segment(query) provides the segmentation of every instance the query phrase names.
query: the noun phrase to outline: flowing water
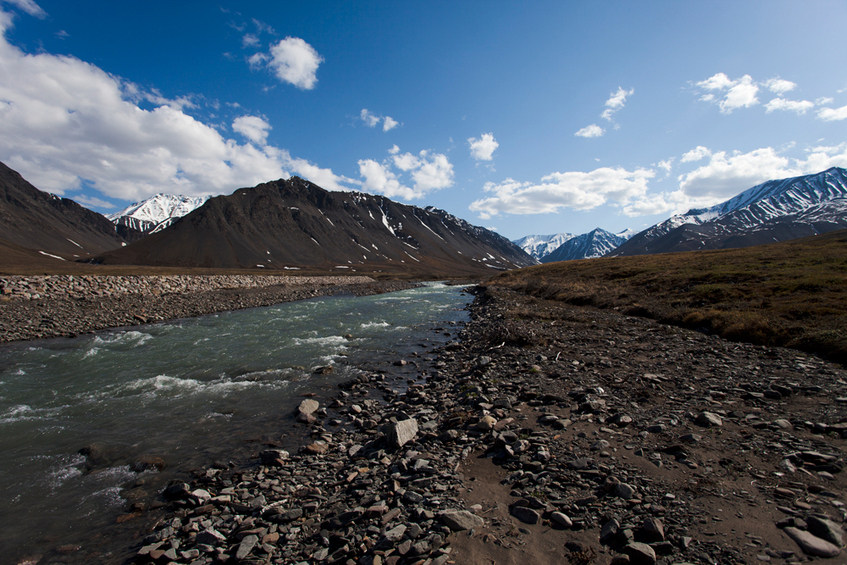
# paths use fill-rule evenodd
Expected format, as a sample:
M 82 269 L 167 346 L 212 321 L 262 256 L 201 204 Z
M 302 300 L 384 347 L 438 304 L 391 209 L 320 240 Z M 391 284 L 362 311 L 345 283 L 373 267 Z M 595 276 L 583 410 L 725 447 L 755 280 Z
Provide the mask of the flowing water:
M 355 376 L 363 367 L 397 373 L 415 373 L 415 363 L 399 369 L 391 363 L 399 358 L 414 360 L 431 348 L 454 337 L 469 298 L 458 288 L 435 283 L 425 287 L 371 297 L 332 297 L 225 313 L 79 337 L 15 344 L 0 348 L 0 548 L 0 562 L 42 552 L 45 547 L 76 543 L 111 525 L 128 506 L 126 485 L 144 484 L 144 477 L 164 475 L 252 453 L 263 440 L 285 444 L 285 435 L 292 433 L 290 414 L 304 393 L 330 393 L 335 384 Z M 160 460 L 166 464 L 165 472 L 142 471 L 137 462 Z M 331 374 L 318 375 L 316 367 L 333 366 Z M 78 452 L 89 446 L 88 458 Z

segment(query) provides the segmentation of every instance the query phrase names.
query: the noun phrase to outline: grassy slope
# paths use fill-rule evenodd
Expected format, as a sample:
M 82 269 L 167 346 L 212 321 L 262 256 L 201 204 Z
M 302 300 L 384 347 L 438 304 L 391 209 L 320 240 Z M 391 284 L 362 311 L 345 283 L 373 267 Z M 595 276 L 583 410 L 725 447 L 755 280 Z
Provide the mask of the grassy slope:
M 667 323 L 710 331 L 732 340 L 797 348 L 847 363 L 847 230 L 794 241 L 740 249 L 570 261 L 537 266 L 501 274 L 491 279 L 488 284 L 507 287 L 542 298 L 615 309 L 627 314 L 645 316 Z

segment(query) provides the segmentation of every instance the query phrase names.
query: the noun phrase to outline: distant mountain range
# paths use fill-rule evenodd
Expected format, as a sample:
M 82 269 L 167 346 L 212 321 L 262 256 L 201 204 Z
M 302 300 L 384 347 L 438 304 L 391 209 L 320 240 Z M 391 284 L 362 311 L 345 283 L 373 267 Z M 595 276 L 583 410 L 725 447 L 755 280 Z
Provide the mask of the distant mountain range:
M 562 233 L 551 235 L 531 235 L 512 241 L 537 260 L 544 263 L 567 260 L 601 257 L 616 248 L 637 232 L 633 230 L 625 230 L 617 234 L 609 232 L 600 228 L 581 235 L 575 235 L 568 233 Z
M 820 173 L 765 182 L 743 192 L 731 199 L 710 208 L 691 210 L 684 214 L 676 215 L 639 233 L 629 230 L 615 235 L 599 228 L 579 236 L 564 233 L 551 236 L 527 236 L 514 241 L 533 257 L 545 263 L 557 261 L 608 256 L 618 256 L 742 247 L 788 240 L 847 228 L 847 169 L 834 167 Z
M 847 169 L 834 167 L 820 173 L 762 183 L 743 192 L 731 199 L 710 208 L 691 210 L 684 214 L 674 216 L 641 232 L 612 252 L 609 256 L 620 256 L 698 250 L 744 247 L 793 239 L 847 228 Z
M 128 233 L 137 232 L 142 236 L 162 230 L 170 225 L 179 218 L 189 213 L 199 207 L 207 201 L 210 197 L 193 197 L 178 195 L 177 196 L 160 193 L 150 198 L 133 204 L 117 213 L 106 215 L 107 218 L 117 226 L 119 233 L 124 230 Z

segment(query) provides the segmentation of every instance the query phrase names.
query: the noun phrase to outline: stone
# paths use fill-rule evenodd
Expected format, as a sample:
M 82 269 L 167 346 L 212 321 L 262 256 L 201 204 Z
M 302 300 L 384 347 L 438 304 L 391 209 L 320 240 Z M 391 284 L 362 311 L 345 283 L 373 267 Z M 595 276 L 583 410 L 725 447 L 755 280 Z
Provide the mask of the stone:
M 561 526 L 567 528 L 571 528 L 573 525 L 571 518 L 565 514 L 557 511 L 552 513 L 550 517 L 552 521 Z
M 628 500 L 632 499 L 635 494 L 635 488 L 630 485 L 626 483 L 620 483 L 615 486 L 613 491 L 614 495 L 624 500 Z
M 663 523 L 658 519 L 654 517 L 646 517 L 643 523 L 642 529 L 650 540 L 655 541 L 665 541 L 665 535 Z
M 624 553 L 629 556 L 630 562 L 634 565 L 654 565 L 656 562 L 656 555 L 654 549 L 647 544 L 638 542 L 632 542 L 623 548 Z
M 394 449 L 398 449 L 416 437 L 418 430 L 418 424 L 416 419 L 411 418 L 388 425 L 387 440 L 390 447 Z
M 719 427 L 723 425 L 722 419 L 718 415 L 708 411 L 704 411 L 699 414 L 695 420 L 695 424 L 705 427 Z
M 252 552 L 253 548 L 257 545 L 258 541 L 258 537 L 255 535 L 248 535 L 243 538 L 236 551 L 235 556 L 236 560 L 243 560 Z
M 529 524 L 535 524 L 539 522 L 540 518 L 539 512 L 530 508 L 522 506 L 514 506 L 511 510 L 511 514 L 520 521 Z
M 497 422 L 495 418 L 490 415 L 484 415 L 475 426 L 477 430 L 483 431 L 487 431 L 493 429 Z
M 457 531 L 468 530 L 484 526 L 484 520 L 480 517 L 468 511 L 462 510 L 448 510 L 440 515 L 441 520 L 453 531 Z
M 268 466 L 283 466 L 285 461 L 288 460 L 290 455 L 288 451 L 280 449 L 270 449 L 260 452 L 260 459 L 262 464 Z
M 226 537 L 212 527 L 196 534 L 195 543 L 205 545 L 214 546 L 222 544 L 226 541 Z
M 319 409 L 319 403 L 312 399 L 304 399 L 297 408 L 296 413 L 296 421 L 303 423 L 312 423 L 316 420 L 314 413 Z
M 811 515 L 806 520 L 808 531 L 817 537 L 829 542 L 840 548 L 844 547 L 843 531 L 841 526 L 830 520 Z
M 797 529 L 793 527 L 787 527 L 782 530 L 796 542 L 803 552 L 810 556 L 831 558 L 837 556 L 841 553 L 841 549 L 837 546 L 827 541 L 817 537 L 810 532 Z

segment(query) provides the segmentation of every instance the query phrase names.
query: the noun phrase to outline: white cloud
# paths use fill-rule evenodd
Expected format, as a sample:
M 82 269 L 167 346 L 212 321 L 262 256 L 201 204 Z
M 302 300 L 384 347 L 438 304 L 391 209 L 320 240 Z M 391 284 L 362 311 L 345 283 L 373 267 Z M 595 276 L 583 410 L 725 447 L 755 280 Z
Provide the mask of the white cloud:
M 656 166 L 661 169 L 662 169 L 666 172 L 666 176 L 670 174 L 673 168 L 673 164 L 674 158 L 669 158 L 671 159 L 663 160 L 659 161 Z
M 476 160 L 482 160 L 489 161 L 493 160 L 493 152 L 499 147 L 499 143 L 495 139 L 492 133 L 483 133 L 478 140 L 472 137 L 467 140 L 469 144 L 470 148 L 471 157 Z
M 794 89 L 798 85 L 790 81 L 778 78 L 773 78 L 765 81 L 764 86 L 776 94 L 781 95 Z
M 114 204 L 96 197 L 80 194 L 81 195 L 71 196 L 71 199 L 84 206 L 90 208 L 104 208 L 108 209 L 117 208 Z
M 269 55 L 263 54 L 257 54 L 247 59 L 253 67 L 265 63 L 272 70 L 279 80 L 289 83 L 303 90 L 310 90 L 314 88 L 317 81 L 316 74 L 318 67 L 324 60 L 312 46 L 299 37 L 287 37 L 271 47 Z
M 360 176 L 365 177 L 361 188 L 367 192 L 382 194 L 390 198 L 395 197 L 410 200 L 421 198 L 427 193 L 451 187 L 454 182 L 454 174 L 452 165 L 445 155 L 423 150 L 416 156 L 409 153 L 399 154 L 399 148 L 395 144 L 389 152 L 392 158 L 381 163 L 371 159 L 358 160 Z M 413 186 L 404 185 L 392 169 L 392 165 L 404 173 L 409 173 Z
M 682 156 L 681 161 L 683 163 L 689 162 L 698 161 L 706 157 L 711 156 L 711 152 L 708 148 L 701 146 L 697 146 L 696 148 L 687 152 Z
M 383 122 L 383 131 L 386 132 L 398 126 L 400 123 L 389 116 L 381 116 L 374 113 L 367 109 L 362 109 L 359 118 L 369 127 L 376 127 L 381 122 Z
M 722 113 L 730 114 L 735 109 L 743 107 L 751 107 L 759 103 L 757 95 L 759 88 L 750 75 L 745 75 L 739 79 L 731 80 L 725 73 L 718 73 L 703 81 L 697 82 L 696 86 L 704 90 L 727 92 L 719 99 L 712 92 L 701 96 L 701 100 L 710 102 L 717 101 Z
M 158 93 L 144 93 L 136 86 L 77 58 L 46 53 L 28 54 L 8 43 L 3 33 L 0 37 L 0 159 L 41 189 L 59 194 L 79 188 L 83 180 L 103 195 L 113 198 L 137 201 L 161 192 L 191 195 L 223 193 L 273 179 L 287 178 L 292 170 L 329 189 L 357 182 L 339 177 L 304 160 L 292 158 L 286 150 L 266 145 L 267 123 L 259 118 L 243 116 L 232 124 L 233 129 L 260 145 L 241 143 L 223 136 L 216 128 L 185 113 L 186 101 L 168 101 Z M 161 100 L 163 105 L 147 110 L 137 105 L 142 100 Z M 0 31 L 7 30 L 11 20 L 0 10 Z
M 619 87 L 617 91 L 611 94 L 609 99 L 605 102 L 606 110 L 601 115 L 602 118 L 611 122 L 613 114 L 617 112 L 624 107 L 627 97 L 634 94 L 634 89 L 626 90 L 620 87 Z
M 381 118 L 372 113 L 366 109 L 362 109 L 360 113 L 360 119 L 365 122 L 368 127 L 375 127 L 379 122 Z
M 32 16 L 42 19 L 48 15 L 37 3 L 32 0 L 0 0 L 0 6 L 4 3 L 15 6 Z
M 817 113 L 817 117 L 822 120 L 827 121 L 839 121 L 847 119 L 847 106 L 843 106 L 840 108 L 835 109 L 829 108 L 821 108 Z
M 621 168 L 613 168 L 603 167 L 587 173 L 579 172 L 553 173 L 542 178 L 541 183 L 521 182 L 509 179 L 498 184 L 488 183 L 484 186 L 484 191 L 495 194 L 491 197 L 477 200 L 468 207 L 474 212 L 478 212 L 481 219 L 486 219 L 503 214 L 529 214 L 552 213 L 564 208 L 579 210 L 587 210 L 609 203 L 619 206 L 625 206 L 646 194 L 648 180 L 656 175 L 653 170 L 637 169 L 631 172 Z
M 253 34 L 247 33 L 242 38 L 242 47 L 254 47 L 259 46 L 261 42 L 257 36 Z
M 596 124 L 592 124 L 577 131 L 574 135 L 576 136 L 588 138 L 600 137 L 605 134 L 605 130 Z
M 775 98 L 767 103 L 765 106 L 767 114 L 776 110 L 787 111 L 791 111 L 801 115 L 805 113 L 816 105 L 813 102 L 804 100 L 802 101 L 794 101 L 781 98 Z
M 688 173 L 679 176 L 680 189 L 684 195 L 697 205 L 711 205 L 732 197 L 744 190 L 767 180 L 794 176 L 801 173 L 799 169 L 789 167 L 789 159 L 778 154 L 773 148 L 768 147 L 745 153 L 738 152 L 728 153 L 724 151 L 712 153 L 708 163 Z
M 267 138 L 271 127 L 269 123 L 262 118 L 254 116 L 242 116 L 235 119 L 232 125 L 233 131 L 239 133 L 258 145 L 263 146 L 267 144 Z
M 385 116 L 383 123 L 383 131 L 386 132 L 398 126 L 400 123 L 393 119 L 389 116 Z

